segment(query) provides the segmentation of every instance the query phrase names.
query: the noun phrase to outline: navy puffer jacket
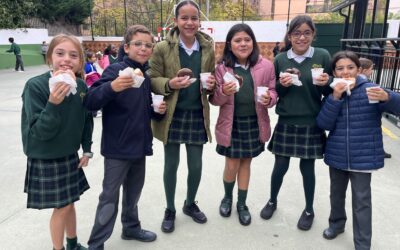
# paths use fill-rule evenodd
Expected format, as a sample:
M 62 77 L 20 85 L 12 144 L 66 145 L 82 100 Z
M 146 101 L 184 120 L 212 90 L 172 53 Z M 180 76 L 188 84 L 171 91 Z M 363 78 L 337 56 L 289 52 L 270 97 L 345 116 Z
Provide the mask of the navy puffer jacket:
M 369 104 L 366 92 L 367 87 L 378 86 L 360 75 L 356 81 L 356 85 L 349 97 L 345 92 L 341 100 L 334 100 L 332 93 L 325 98 L 323 106 L 317 118 L 317 125 L 321 128 L 330 131 L 325 150 L 324 162 L 331 167 L 344 170 L 372 170 L 384 167 L 384 154 L 382 137 L 381 122 L 382 112 L 400 113 L 400 94 L 387 90 L 389 97 L 388 101 L 375 104 Z

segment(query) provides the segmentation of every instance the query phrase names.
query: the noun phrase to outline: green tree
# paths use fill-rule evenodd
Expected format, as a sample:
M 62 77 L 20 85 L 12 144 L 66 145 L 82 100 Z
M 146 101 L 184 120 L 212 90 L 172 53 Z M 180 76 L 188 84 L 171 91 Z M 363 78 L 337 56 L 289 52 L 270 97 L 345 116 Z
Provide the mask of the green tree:
M 52 23 L 58 21 L 64 21 L 71 24 L 80 24 L 84 23 L 85 19 L 89 16 L 91 11 L 90 6 L 93 6 L 93 0 L 41 0 L 37 1 L 37 16 L 44 21 Z
M 5 29 L 9 29 L 20 28 L 25 27 L 24 23 L 26 16 L 30 16 L 35 12 L 36 8 L 33 0 L 0 0 L 0 28 Z
M 241 2 L 235 3 L 231 1 L 224 0 L 222 1 L 214 1 L 211 3 L 211 7 L 209 19 L 215 21 L 233 21 L 242 20 L 243 10 L 243 6 Z M 244 20 L 261 20 L 261 19 L 251 7 L 247 4 L 245 4 Z

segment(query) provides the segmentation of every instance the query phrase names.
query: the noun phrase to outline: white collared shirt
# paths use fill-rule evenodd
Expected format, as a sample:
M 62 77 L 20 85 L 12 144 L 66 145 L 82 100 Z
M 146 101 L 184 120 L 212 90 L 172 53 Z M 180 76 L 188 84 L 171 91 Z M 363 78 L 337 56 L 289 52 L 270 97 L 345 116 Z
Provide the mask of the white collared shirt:
M 299 63 L 303 62 L 306 58 L 312 58 L 312 57 L 314 53 L 314 48 L 310 46 L 306 52 L 302 55 L 298 55 L 294 52 L 292 48 L 287 52 L 287 55 L 289 59 L 293 59 L 297 62 Z
M 200 45 L 196 38 L 195 39 L 194 43 L 191 48 L 186 47 L 186 46 L 180 37 L 179 38 L 179 46 L 181 46 L 186 52 L 189 56 L 195 51 L 199 51 L 200 47 Z
M 244 65 L 238 64 L 240 63 L 235 63 L 234 67 L 241 67 L 246 70 L 249 68 L 249 64 Z

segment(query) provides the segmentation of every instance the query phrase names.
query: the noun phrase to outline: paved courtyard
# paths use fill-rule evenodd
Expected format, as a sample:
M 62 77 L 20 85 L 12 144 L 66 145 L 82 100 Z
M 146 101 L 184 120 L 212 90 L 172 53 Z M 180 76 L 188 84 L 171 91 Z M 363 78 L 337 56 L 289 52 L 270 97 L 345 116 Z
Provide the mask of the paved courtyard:
M 222 218 L 218 212 L 219 203 L 223 195 L 222 175 L 225 159 L 215 152 L 216 143 L 205 144 L 203 159 L 203 175 L 197 198 L 199 207 L 204 211 L 209 221 L 203 225 L 198 224 L 182 213 L 181 208 L 186 192 L 186 184 L 187 168 L 184 147 L 182 148 L 176 196 L 177 215 L 175 232 L 171 234 L 162 233 L 160 227 L 164 212 L 165 204 L 162 176 L 163 172 L 163 145 L 154 139 L 154 156 L 147 158 L 147 167 L 146 180 L 139 206 L 140 216 L 143 228 L 154 231 L 159 235 L 154 243 L 147 243 L 120 240 L 121 224 L 118 218 L 113 234 L 106 244 L 106 248 L 114 250 L 135 249 L 330 249 L 353 249 L 352 235 L 351 195 L 348 191 L 347 207 L 348 219 L 345 233 L 330 242 L 322 238 L 322 230 L 328 226 L 329 206 L 329 182 L 328 167 L 319 159 L 316 164 L 315 222 L 310 231 L 304 232 L 297 229 L 297 221 L 304 207 L 304 199 L 301 176 L 297 159 L 293 159 L 280 192 L 278 208 L 273 218 L 267 222 L 259 217 L 259 213 L 269 196 L 269 186 L 274 157 L 268 150 L 252 161 L 252 172 L 248 197 L 248 206 L 252 215 L 252 222 L 249 227 L 240 226 L 235 210 L 229 218 Z M 26 196 L 23 192 L 24 179 L 26 168 L 26 158 L 22 151 L 20 128 L 21 93 L 26 80 L 47 70 L 45 66 L 28 67 L 24 73 L 18 73 L 11 70 L 0 70 L 0 241 L 0 249 L 15 250 L 29 249 L 36 250 L 48 249 L 52 247 L 49 232 L 49 221 L 51 210 L 39 210 L 26 209 Z M 400 204 L 400 130 L 384 119 L 383 121 L 385 150 L 392 153 L 392 158 L 385 161 L 385 168 L 374 173 L 372 178 L 373 228 L 372 249 L 400 249 L 400 217 L 398 211 Z M 81 200 L 76 203 L 78 220 L 78 237 L 85 246 L 94 220 L 95 211 L 100 193 L 103 173 L 103 159 L 99 152 L 101 133 L 101 118 L 96 118 L 93 139 L 93 149 L 95 156 L 85 170 L 91 188 L 81 196 Z M 213 107 L 211 111 L 211 126 L 214 128 L 219 109 Z M 277 117 L 271 109 L 271 125 L 275 126 Z

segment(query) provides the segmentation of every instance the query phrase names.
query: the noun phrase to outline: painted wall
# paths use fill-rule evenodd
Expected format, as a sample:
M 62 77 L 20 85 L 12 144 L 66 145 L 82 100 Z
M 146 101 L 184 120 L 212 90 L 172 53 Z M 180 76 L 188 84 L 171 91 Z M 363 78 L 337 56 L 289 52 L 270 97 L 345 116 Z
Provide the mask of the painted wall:
M 8 45 L 10 44 L 8 40 L 9 37 L 13 37 L 16 43 L 21 45 L 24 44 L 40 44 L 44 41 L 48 42 L 50 40 L 49 38 L 47 29 L 33 29 L 27 28 L 29 29 L 17 29 L 13 30 L 9 29 L 0 29 L 0 45 Z

